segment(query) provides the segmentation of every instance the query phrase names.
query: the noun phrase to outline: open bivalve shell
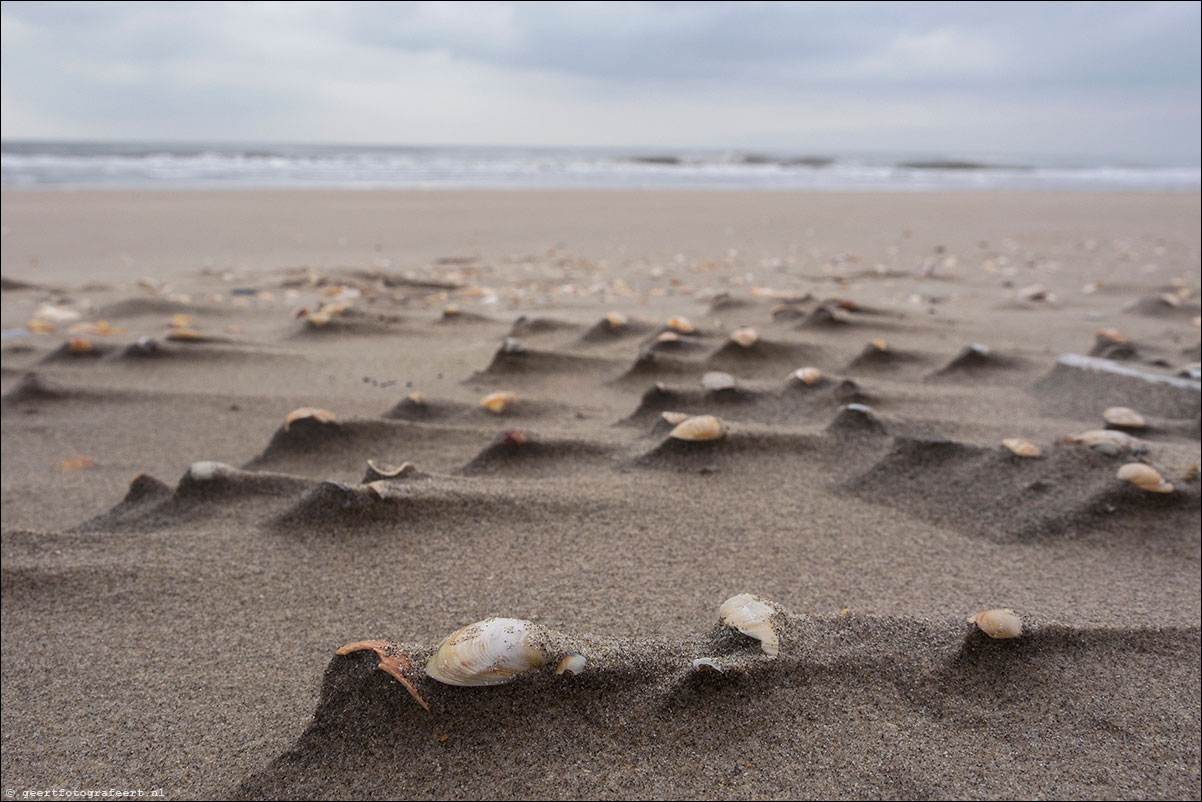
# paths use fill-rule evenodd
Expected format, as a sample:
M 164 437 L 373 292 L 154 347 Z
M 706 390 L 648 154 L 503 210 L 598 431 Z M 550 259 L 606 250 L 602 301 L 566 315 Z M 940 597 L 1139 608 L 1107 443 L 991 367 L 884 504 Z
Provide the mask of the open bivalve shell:
M 1015 638 L 1020 636 L 1022 632 L 1022 621 L 1012 610 L 1004 609 L 993 609 L 980 612 L 967 618 L 965 622 L 976 625 L 983 632 L 991 638 L 998 639 Z
M 488 686 L 506 683 L 522 673 L 543 666 L 550 657 L 544 647 L 545 635 L 543 627 L 528 621 L 508 618 L 490 618 L 461 628 L 445 639 L 426 665 L 426 674 L 439 682 L 459 686 Z
M 760 641 L 762 650 L 770 659 L 779 655 L 779 639 L 774 623 L 778 611 L 774 604 L 763 598 L 749 594 L 738 594 L 727 599 L 719 608 L 719 616 L 722 624 L 736 629 L 742 633 Z

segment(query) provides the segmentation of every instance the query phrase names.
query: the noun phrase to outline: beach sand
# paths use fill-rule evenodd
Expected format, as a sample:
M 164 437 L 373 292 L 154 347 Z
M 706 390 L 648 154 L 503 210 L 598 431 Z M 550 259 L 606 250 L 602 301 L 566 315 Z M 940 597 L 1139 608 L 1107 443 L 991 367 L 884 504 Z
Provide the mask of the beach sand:
M 18 192 L 3 193 L 3 488 L 2 784 L 11 796 L 57 789 L 159 791 L 168 798 L 1199 798 L 1200 769 L 1199 198 L 1198 194 L 845 194 L 617 192 Z M 425 662 L 455 629 L 494 616 L 531 620 L 547 645 L 547 665 L 494 687 L 445 686 L 424 675 Z M 771 600 L 780 654 L 719 623 L 718 605 L 738 592 Z M 720 415 L 729 431 L 714 441 L 674 440 L 662 412 Z M 1136 409 L 1148 425 L 1091 446 L 1062 438 L 1104 428 L 1106 407 Z M 334 654 L 358 640 L 393 643 L 427 711 L 366 650 Z M 965 618 L 991 608 L 1011 608 L 1024 622 L 1021 638 L 990 639 Z M 1174 488 L 1157 494 L 1116 478 L 1126 462 L 1151 464 Z M 366 485 L 367 462 L 416 468 Z M 554 674 L 556 660 L 573 651 L 587 659 L 582 674 Z M 1006 437 L 1033 440 L 1042 456 L 1019 457 L 1001 444 Z M 734 388 L 709 390 L 699 380 L 710 370 L 733 375 Z M 479 404 L 494 391 L 517 397 L 497 414 Z M 758 332 L 749 348 L 728 339 L 741 325 Z M 806 365 L 823 372 L 813 385 L 789 377 Z M 669 329 L 671 316 L 688 318 L 692 333 Z M 285 418 L 303 406 L 325 414 Z

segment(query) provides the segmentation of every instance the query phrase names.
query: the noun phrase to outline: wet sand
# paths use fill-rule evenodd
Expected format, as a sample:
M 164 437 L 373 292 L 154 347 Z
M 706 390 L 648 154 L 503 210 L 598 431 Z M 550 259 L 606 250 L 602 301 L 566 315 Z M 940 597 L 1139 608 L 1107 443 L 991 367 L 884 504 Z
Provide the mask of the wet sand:
M 3 784 L 7 790 L 162 790 L 165 798 L 549 798 L 1198 797 L 1200 773 L 1199 196 L 1159 194 L 870 194 L 542 192 L 196 192 L 3 193 L 3 650 Z M 453 630 L 494 615 L 531 621 L 544 638 L 547 664 L 496 687 L 452 687 L 425 676 L 426 661 Z M 772 601 L 780 655 L 717 620 L 722 600 L 745 591 Z M 710 442 L 671 438 L 667 413 L 721 416 L 728 433 Z M 991 639 L 964 619 L 991 608 L 1012 608 L 1024 621 L 1021 638 Z M 389 642 L 428 711 L 367 650 L 334 654 L 356 641 Z M 1127 462 L 1154 467 L 1173 491 L 1152 493 L 1115 476 Z M 1114 428 L 1101 413 L 1128 406 L 1144 416 L 1143 428 Z M 1022 458 L 1001 444 L 1007 437 L 1032 440 L 1042 455 Z M 560 656 L 584 655 L 582 674 L 554 674 Z M 499 413 L 480 406 L 495 392 L 512 394 Z M 748 346 L 729 339 L 740 326 L 756 330 Z M 811 385 L 792 376 L 807 365 L 822 373 Z

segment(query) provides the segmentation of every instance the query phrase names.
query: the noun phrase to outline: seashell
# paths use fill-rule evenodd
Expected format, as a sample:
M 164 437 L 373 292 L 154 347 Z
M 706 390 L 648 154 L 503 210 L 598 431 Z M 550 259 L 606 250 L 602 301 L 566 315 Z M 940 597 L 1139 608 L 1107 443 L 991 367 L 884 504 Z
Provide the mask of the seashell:
M 203 339 L 200 332 L 191 328 L 173 328 L 165 335 L 165 339 L 175 341 L 197 341 Z
M 1095 336 L 1099 339 L 1112 343 L 1124 343 L 1128 342 L 1128 338 L 1122 332 L 1115 328 L 1104 328 L 1095 332 Z
M 1002 441 L 1002 445 L 1018 456 L 1023 457 L 1033 458 L 1042 456 L 1042 451 L 1039 446 L 1028 440 L 1019 438 L 1007 438 Z
M 700 381 L 703 387 L 711 391 L 730 390 L 736 388 L 736 381 L 732 375 L 728 373 L 717 371 L 711 371 L 704 374 Z
M 1146 426 L 1146 421 L 1143 416 L 1134 410 L 1126 407 L 1110 407 L 1103 411 L 1102 416 L 1106 422 L 1112 425 L 1128 428 L 1142 428 Z
M 34 318 L 27 324 L 26 328 L 32 333 L 47 334 L 51 334 L 55 332 L 54 325 L 40 318 Z
M 727 599 L 719 608 L 720 620 L 722 624 L 733 628 L 760 641 L 762 650 L 769 658 L 775 658 L 779 653 L 779 640 L 773 622 L 778 612 L 772 603 L 760 597 L 749 594 L 738 594 Z
M 407 396 L 408 400 L 414 404 L 419 405 L 426 405 L 426 397 L 420 392 L 415 391 L 409 393 Z
M 1120 467 L 1116 475 L 1118 479 L 1130 482 L 1141 488 L 1150 492 L 1165 494 L 1173 492 L 1174 486 L 1163 478 L 1160 473 L 1153 468 L 1143 463 L 1129 463 Z
M 95 463 L 93 459 L 87 456 L 79 455 L 63 460 L 59 466 L 62 471 L 67 472 L 75 472 L 88 469 L 95 467 Z
M 380 480 L 393 480 L 405 478 L 418 473 L 417 466 L 410 462 L 404 462 L 399 466 L 393 467 L 368 459 L 364 483 L 368 483 Z
M 527 347 L 516 338 L 508 337 L 503 342 L 500 351 L 503 354 L 518 355 L 527 353 Z
M 526 430 L 519 428 L 505 430 L 497 439 L 497 444 L 505 446 L 514 446 L 523 444 L 529 441 L 530 437 Z
M 452 305 L 446 305 L 442 312 L 442 317 L 445 319 L 455 318 L 461 315 L 462 311 L 458 306 Z
M 998 639 L 1015 638 L 1020 636 L 1022 632 L 1022 621 L 1012 610 L 1004 609 L 993 609 L 980 612 L 967 618 L 965 622 L 976 625 L 983 632 L 991 638 Z
M 1177 308 L 1181 306 L 1182 298 L 1174 293 L 1162 293 L 1159 297 L 1165 304 L 1173 308 Z
M 626 316 L 616 311 L 607 314 L 604 319 L 611 328 L 614 329 L 622 328 L 627 324 L 628 320 Z
M 671 316 L 666 323 L 667 327 L 683 334 L 692 334 L 696 332 L 695 326 L 686 318 L 682 316 Z
M 726 670 L 722 665 L 720 657 L 704 657 L 692 660 L 692 666 L 694 669 L 707 668 L 722 673 Z
M 214 461 L 206 460 L 192 463 L 187 472 L 188 478 L 195 481 L 209 481 L 238 470 L 230 465 L 225 463 Z
M 879 351 L 883 352 L 888 350 L 887 344 L 885 340 L 877 338 L 870 341 L 870 344 L 876 348 Z
M 172 316 L 170 324 L 172 328 L 182 329 L 195 327 L 197 323 L 196 316 L 180 313 Z
M 90 353 L 93 349 L 93 345 L 91 341 L 85 338 L 71 338 L 67 344 L 69 352 L 76 354 L 83 354 Z
M 547 660 L 547 653 L 533 642 L 541 627 L 529 621 L 507 618 L 491 618 L 461 628 L 444 640 L 426 665 L 426 674 L 439 682 L 460 686 L 484 686 L 501 684 L 511 680 L 520 673 L 542 666 Z
M 671 342 L 676 342 L 680 339 L 677 333 L 670 331 L 666 331 L 656 335 L 656 342 L 662 343 Z
M 727 427 L 724 421 L 716 416 L 708 415 L 690 417 L 677 425 L 670 433 L 670 437 L 681 440 L 692 441 L 705 441 L 721 439 L 727 432 Z
M 556 675 L 561 675 L 565 673 L 569 673 L 576 675 L 582 673 L 587 662 L 586 658 L 578 652 L 564 656 L 558 663 L 555 671 Z
M 312 418 L 323 424 L 331 423 L 335 421 L 336 417 L 335 413 L 324 409 L 308 407 L 303 407 L 292 410 L 286 417 L 284 424 L 284 431 L 288 431 L 293 423 L 303 419 Z
M 480 406 L 495 414 L 501 414 L 508 407 L 518 401 L 518 397 L 516 393 L 505 391 L 499 391 L 486 395 L 480 402 Z
M 758 334 L 754 328 L 748 327 L 740 327 L 729 336 L 732 341 L 745 348 L 749 348 L 758 341 Z
M 661 417 L 670 424 L 674 426 L 679 424 L 691 417 L 688 413 L 676 411 L 661 411 Z
M 1016 297 L 1020 300 L 1028 302 L 1048 300 L 1049 294 L 1047 290 L 1043 285 L 1035 284 L 1017 290 Z
M 330 312 L 326 310 L 318 310 L 307 315 L 307 319 L 310 325 L 318 328 L 326 326 L 330 321 L 332 316 Z
M 1062 443 L 1081 444 L 1108 455 L 1113 456 L 1125 451 L 1140 451 L 1144 446 L 1142 441 L 1122 431 L 1104 429 L 1086 431 L 1066 436 L 1061 441 Z
M 822 379 L 822 371 L 815 367 L 803 367 L 790 374 L 790 378 L 794 379 L 808 385 L 813 385 Z

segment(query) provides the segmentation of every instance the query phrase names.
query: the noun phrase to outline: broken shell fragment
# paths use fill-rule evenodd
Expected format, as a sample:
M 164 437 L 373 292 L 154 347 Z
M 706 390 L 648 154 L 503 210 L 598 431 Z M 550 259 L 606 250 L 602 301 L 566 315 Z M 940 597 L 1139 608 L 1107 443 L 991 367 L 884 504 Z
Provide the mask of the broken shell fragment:
M 737 629 L 742 633 L 760 641 L 762 650 L 769 658 L 775 658 L 779 653 L 779 640 L 773 622 L 778 612 L 772 603 L 760 597 L 749 594 L 738 594 L 727 599 L 719 608 L 720 621 L 724 625 Z
M 1143 463 L 1128 463 L 1119 468 L 1116 475 L 1118 479 L 1130 482 L 1141 488 L 1150 492 L 1165 494 L 1173 492 L 1174 486 L 1165 480 L 1160 473 L 1153 468 Z
M 399 466 L 393 467 L 367 459 L 367 468 L 363 482 L 365 484 L 380 480 L 396 480 L 410 477 L 418 473 L 417 466 L 410 462 L 404 462 Z
M 1110 407 L 1103 411 L 1102 416 L 1107 423 L 1111 425 L 1127 428 L 1142 428 L 1146 426 L 1146 422 L 1145 418 L 1133 409 L 1125 407 Z
M 1002 441 L 1003 446 L 1004 446 L 1017 456 L 1031 458 L 1040 457 L 1043 451 L 1035 444 L 1028 440 L 1020 438 L 1007 438 Z
M 331 423 L 335 421 L 336 417 L 335 413 L 324 409 L 308 407 L 302 407 L 292 411 L 285 417 L 284 430 L 288 431 L 293 423 L 303 419 L 312 418 L 320 423 L 325 424 Z
M 194 481 L 209 481 L 224 475 L 228 475 L 238 469 L 228 464 L 216 461 L 205 460 L 192 463 L 188 469 L 187 476 Z
M 718 371 L 711 371 L 704 374 L 701 380 L 702 386 L 711 391 L 731 390 L 736 388 L 736 380 L 731 374 Z
M 673 331 L 664 331 L 657 335 L 655 339 L 657 343 L 678 342 L 680 339 L 678 334 Z
M 71 353 L 80 354 L 84 354 L 89 353 L 94 349 L 91 341 L 85 338 L 72 338 L 67 343 L 68 349 Z
M 822 371 L 815 367 L 803 367 L 790 374 L 790 378 L 794 379 L 807 385 L 812 385 L 818 382 L 822 379 Z
M 726 435 L 727 427 L 724 421 L 716 416 L 708 415 L 690 417 L 678 424 L 670 433 L 671 438 L 688 441 L 707 441 L 720 439 Z
M 667 326 L 672 329 L 680 333 L 687 334 L 693 334 L 696 330 L 695 326 L 686 318 L 682 316 L 672 316 L 667 321 Z
M 725 670 L 721 663 L 721 658 L 715 657 L 704 657 L 691 660 L 693 669 L 708 668 L 722 674 Z
M 966 619 L 966 623 L 973 624 L 990 638 L 999 639 L 1015 638 L 1020 636 L 1022 632 L 1022 621 L 1012 610 L 1004 609 L 993 609 L 980 612 Z
M 729 336 L 732 341 L 745 348 L 749 348 L 758 341 L 758 334 L 754 328 L 748 327 L 740 327 Z
M 421 696 L 414 685 L 404 674 L 413 668 L 409 659 L 396 645 L 381 641 L 363 641 L 345 645 L 337 650 L 336 654 L 342 656 L 361 651 L 371 650 L 376 654 L 379 660 L 377 667 L 398 680 L 424 709 L 429 710 L 429 705 Z
M 547 660 L 547 653 L 533 642 L 540 627 L 532 622 L 508 618 L 491 618 L 461 628 L 444 640 L 425 667 L 427 675 L 442 683 L 460 686 L 488 686 L 508 682 L 521 673 L 542 666 Z
M 497 414 L 501 414 L 508 407 L 518 401 L 518 397 L 516 393 L 505 391 L 499 391 L 486 395 L 480 402 L 480 406 L 492 413 Z
M 688 413 L 677 411 L 661 411 L 661 417 L 668 423 L 674 426 L 679 424 L 691 417 Z
M 582 655 L 578 653 L 573 653 L 562 658 L 558 663 L 555 671 L 556 675 L 561 675 L 565 673 L 569 673 L 576 675 L 582 673 L 587 662 L 586 658 Z

